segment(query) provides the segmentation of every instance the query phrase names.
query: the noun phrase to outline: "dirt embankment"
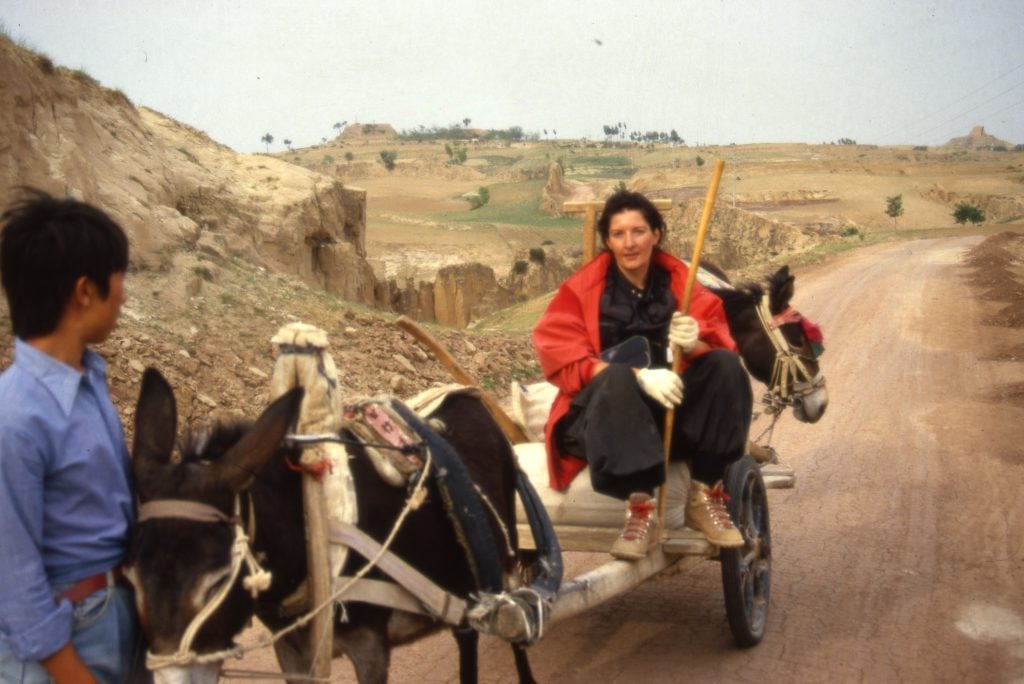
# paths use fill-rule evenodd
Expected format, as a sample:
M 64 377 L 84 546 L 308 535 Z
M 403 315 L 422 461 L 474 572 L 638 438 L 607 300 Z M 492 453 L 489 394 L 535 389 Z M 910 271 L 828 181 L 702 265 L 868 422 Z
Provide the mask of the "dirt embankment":
M 227 414 L 254 417 L 265 407 L 274 358 L 269 340 L 281 325 L 298 320 L 323 328 L 330 336 L 330 351 L 338 368 L 343 396 L 388 394 L 405 398 L 432 386 L 452 382 L 450 374 L 414 340 L 394 325 L 394 316 L 343 302 L 297 279 L 243 263 L 219 265 L 211 260 L 179 255 L 174 268 L 162 273 L 135 271 L 127 277 L 128 297 L 118 326 L 108 341 L 96 348 L 107 360 L 112 394 L 130 438 L 133 412 L 143 369 L 153 365 L 163 372 L 176 390 L 181 423 L 201 422 Z M 506 398 L 513 378 L 535 379 L 539 371 L 529 339 L 523 335 L 479 334 L 442 329 L 433 332 L 474 378 L 500 398 Z M 0 296 L 0 368 L 11 360 L 12 341 L 6 303 Z M 184 282 L 178 278 L 181 272 L 191 274 Z

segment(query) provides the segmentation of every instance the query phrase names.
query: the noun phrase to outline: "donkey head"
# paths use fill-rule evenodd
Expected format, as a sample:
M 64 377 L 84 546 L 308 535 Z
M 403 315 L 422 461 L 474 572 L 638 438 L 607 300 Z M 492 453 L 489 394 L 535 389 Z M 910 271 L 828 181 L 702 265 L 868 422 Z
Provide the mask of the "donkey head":
M 796 371 L 798 376 L 790 379 L 796 394 L 792 399 L 795 417 L 804 422 L 815 422 L 823 415 L 828 402 L 827 392 L 818 359 L 821 351 L 820 330 L 791 306 L 795 279 L 785 265 L 767 279 L 767 288 L 761 283 L 745 284 L 732 289 L 714 289 L 715 293 L 722 298 L 732 335 L 751 375 L 774 390 L 773 378 L 780 355 L 786 358 L 791 370 L 798 365 L 804 370 Z M 762 322 L 758 309 L 767 294 L 767 324 Z M 785 341 L 780 351 L 773 341 L 774 327 Z
M 820 328 L 800 314 L 790 303 L 794 292 L 795 277 L 790 274 L 788 266 L 784 266 L 769 278 L 769 311 L 772 318 L 771 324 L 781 332 L 789 347 L 789 352 L 795 356 L 806 371 L 807 378 L 801 373 L 795 380 L 794 415 L 803 422 L 815 423 L 823 415 L 828 403 L 828 398 L 823 375 L 820 367 L 819 358 L 824 349 L 822 345 L 823 340 Z
M 178 652 L 187 631 L 192 631 L 189 651 L 200 654 L 227 649 L 254 611 L 254 598 L 242 585 L 249 568 L 238 564 L 235 542 L 242 528 L 238 527 L 236 501 L 276 450 L 297 416 L 302 396 L 301 388 L 287 392 L 269 406 L 253 425 L 221 426 L 197 444 L 186 444 L 180 454 L 174 454 L 177 424 L 176 407 L 172 389 L 159 372 L 151 368 L 145 371 L 134 420 L 133 468 L 140 504 L 140 520 L 133 537 L 128 563 L 142 625 L 156 659 Z M 206 681 L 215 677 L 218 664 L 187 674 L 179 661 L 157 671 L 158 681 Z M 198 625 L 192 624 L 198 614 L 214 600 L 222 603 Z

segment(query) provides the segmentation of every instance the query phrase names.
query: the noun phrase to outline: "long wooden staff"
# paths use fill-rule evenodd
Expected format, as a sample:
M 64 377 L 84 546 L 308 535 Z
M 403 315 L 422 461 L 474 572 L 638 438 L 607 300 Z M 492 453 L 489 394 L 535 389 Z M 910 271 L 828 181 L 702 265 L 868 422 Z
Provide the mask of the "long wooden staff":
M 706 235 L 725 163 L 723 160 L 718 160 L 713 171 L 697 233 L 692 257 L 684 290 L 683 300 L 679 310 L 684 314 L 688 314 L 704 241 Z M 667 410 L 665 418 L 663 441 L 666 475 L 669 464 L 675 416 L 675 410 Z M 678 375 L 682 370 L 683 352 L 679 346 L 672 346 L 673 356 L 672 371 Z M 662 483 L 658 495 L 658 514 L 659 522 L 664 523 L 666 483 Z
M 465 385 L 479 387 L 481 395 L 481 399 L 511 443 L 515 444 L 531 441 L 520 426 L 514 422 L 491 395 L 481 388 L 474 378 L 462 368 L 445 347 L 424 328 L 411 319 L 403 315 L 397 319 L 396 324 L 430 349 L 441 363 L 452 375 L 459 382 Z

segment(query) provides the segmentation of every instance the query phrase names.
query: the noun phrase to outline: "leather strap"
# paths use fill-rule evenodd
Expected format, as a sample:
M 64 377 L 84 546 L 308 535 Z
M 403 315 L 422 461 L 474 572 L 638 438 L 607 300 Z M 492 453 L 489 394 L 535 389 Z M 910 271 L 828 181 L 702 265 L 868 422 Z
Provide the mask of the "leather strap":
M 57 603 L 62 599 L 66 599 L 73 604 L 77 604 L 95 592 L 113 585 L 123 577 L 122 567 L 118 566 L 111 570 L 93 575 L 80 580 L 54 598 Z
M 202 523 L 229 523 L 233 520 L 215 507 L 197 501 L 173 499 L 160 499 L 146 502 L 139 505 L 138 523 L 157 518 L 180 518 Z
M 392 578 L 422 604 L 428 613 L 449 624 L 456 625 L 460 623 L 467 609 L 466 602 L 438 587 L 435 583 L 390 551 L 385 551 L 377 561 L 377 567 Z M 333 544 L 340 544 L 348 547 L 368 559 L 375 558 L 382 547 L 379 543 L 354 526 L 346 523 L 335 523 L 330 525 L 328 539 Z M 338 599 L 342 601 L 347 600 L 344 593 Z

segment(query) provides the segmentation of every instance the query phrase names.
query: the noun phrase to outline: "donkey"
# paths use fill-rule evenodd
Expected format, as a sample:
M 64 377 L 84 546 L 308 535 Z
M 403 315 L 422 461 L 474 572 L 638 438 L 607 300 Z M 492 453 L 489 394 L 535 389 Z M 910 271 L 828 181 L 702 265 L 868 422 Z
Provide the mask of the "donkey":
M 789 305 L 794 292 L 795 276 L 790 274 L 788 266 L 784 266 L 766 278 L 764 283 L 749 283 L 733 286 L 725 273 L 715 265 L 705 262 L 700 265 L 723 282 L 719 285 L 713 285 L 709 288 L 722 299 L 731 334 L 750 374 L 769 388 L 768 398 L 777 413 L 787 406 L 793 406 L 795 417 L 802 422 L 815 423 L 823 416 L 828 404 L 828 395 L 818 359 L 820 355 L 820 330 Z
M 129 575 L 136 588 L 141 623 L 150 644 L 151 665 L 177 652 L 187 631 L 191 639 L 192 664 L 169 661 L 154 670 L 159 682 L 215 682 L 221 663 L 195 663 L 203 655 L 231 649 L 234 638 L 254 615 L 275 633 L 292 621 L 285 600 L 300 593 L 307 574 L 300 474 L 289 466 L 299 458 L 298 450 L 281 443 L 298 414 L 302 389 L 291 390 L 273 402 L 253 424 L 219 425 L 204 439 L 189 437 L 175 455 L 176 407 L 172 389 L 157 370 L 145 371 L 135 416 L 134 470 L 142 511 L 165 506 L 158 516 L 141 513 L 129 553 Z M 487 497 L 508 536 L 502 562 L 503 573 L 512 574 L 518 561 L 514 506 L 515 460 L 505 436 L 480 401 L 468 395 L 452 395 L 430 416 L 446 426 L 444 437 L 458 454 L 481 492 Z M 443 625 L 428 616 L 352 601 L 335 614 L 332 654 L 351 657 L 359 683 L 386 682 L 391 648 L 440 629 Z M 390 549 L 449 593 L 465 597 L 477 589 L 468 560 L 436 489 L 427 484 L 427 501 L 409 515 Z M 385 539 L 405 501 L 405 490 L 387 484 L 379 477 L 360 446 L 349 447 L 361 529 L 377 540 Z M 284 673 L 308 673 L 313 659 L 305 627 L 274 643 Z M 467 628 L 453 630 L 458 647 L 461 682 L 476 682 L 478 633 Z M 246 534 L 251 540 L 249 572 L 232 570 L 233 547 Z M 520 681 L 533 681 L 524 648 L 513 647 Z M 189 623 L 214 600 L 223 600 L 197 630 Z M 350 553 L 342 574 L 354 574 L 365 562 Z M 257 567 L 261 563 L 273 579 L 253 598 L 259 586 Z

